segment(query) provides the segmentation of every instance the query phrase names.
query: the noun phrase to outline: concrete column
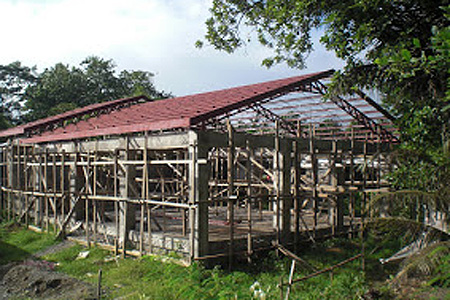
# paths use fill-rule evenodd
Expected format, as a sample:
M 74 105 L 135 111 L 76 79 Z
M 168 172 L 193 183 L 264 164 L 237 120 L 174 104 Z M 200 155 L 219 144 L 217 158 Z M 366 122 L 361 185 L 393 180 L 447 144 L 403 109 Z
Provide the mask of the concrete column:
M 280 139 L 279 143 L 274 152 L 274 182 L 277 200 L 274 203 L 274 226 L 280 230 L 279 235 L 280 242 L 284 243 L 289 241 L 291 230 L 291 209 L 293 204 L 291 194 L 291 165 L 292 161 L 291 157 L 292 145 L 288 140 Z M 278 203 L 280 207 L 278 209 Z
M 191 249 L 191 259 L 203 256 L 208 254 L 208 244 L 209 224 L 208 205 L 207 201 L 209 196 L 209 180 L 211 167 L 210 162 L 207 161 L 208 153 L 208 148 L 201 145 L 195 132 L 190 132 L 190 136 L 189 157 L 190 161 L 189 168 L 189 203 L 195 205 L 196 209 L 191 209 L 189 213 Z
M 138 198 L 138 190 L 137 185 L 135 180 L 136 174 L 136 165 L 123 165 L 123 169 L 119 164 L 118 172 L 119 188 L 119 196 L 134 199 Z M 126 244 L 128 240 L 130 230 L 135 230 L 136 220 L 136 204 L 131 204 L 124 201 L 119 203 L 119 239 L 122 244 Z M 129 149 L 127 149 L 119 154 L 119 160 L 129 160 L 133 159 L 134 155 Z
M 79 161 L 79 153 L 77 152 L 73 158 L 73 163 L 68 170 L 69 198 L 69 204 L 70 210 L 74 210 L 71 219 L 71 223 L 74 224 L 75 222 L 83 220 L 84 217 L 82 200 L 80 198 L 80 194 L 85 191 L 81 189 L 84 187 L 83 180 L 83 174 L 82 167 L 78 165 Z

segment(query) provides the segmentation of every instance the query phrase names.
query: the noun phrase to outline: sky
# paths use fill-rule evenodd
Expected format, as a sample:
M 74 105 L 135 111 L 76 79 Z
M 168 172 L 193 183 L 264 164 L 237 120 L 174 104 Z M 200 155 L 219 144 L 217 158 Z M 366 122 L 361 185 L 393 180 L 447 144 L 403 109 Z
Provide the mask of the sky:
M 334 68 L 339 69 L 344 65 L 334 54 L 325 50 L 316 40 L 314 52 L 310 54 L 307 63 L 307 69 L 301 70 L 291 69 L 284 65 L 278 65 L 269 69 L 261 65 L 261 60 L 271 55 L 270 51 L 255 43 L 251 43 L 233 54 L 218 51 L 206 45 L 201 49 L 195 48 L 195 42 L 204 37 L 206 30 L 204 23 L 208 17 L 211 0 L 12 0 L 0 0 L 0 30 L 2 38 L 0 49 L 0 64 L 8 64 L 14 61 L 19 61 L 28 66 L 37 66 L 39 71 L 60 62 L 76 66 L 86 57 L 94 55 L 106 59 L 111 59 L 117 64 L 117 71 L 126 70 L 139 70 L 153 72 L 155 88 L 180 96 L 266 81 Z M 313 37 L 317 39 L 317 33 Z

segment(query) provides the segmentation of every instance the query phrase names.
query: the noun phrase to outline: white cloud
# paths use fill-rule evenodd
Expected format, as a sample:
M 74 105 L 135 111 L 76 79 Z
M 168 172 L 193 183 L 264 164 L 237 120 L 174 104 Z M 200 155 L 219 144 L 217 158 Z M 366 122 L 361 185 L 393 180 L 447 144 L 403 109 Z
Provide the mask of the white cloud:
M 211 0 L 53 0 L 42 1 L 22 0 L 13 1 L 2 0 L 0 4 L 0 26 L 3 30 L 2 35 L 3 45 L 0 49 L 0 64 L 6 64 L 18 60 L 27 65 L 36 65 L 40 68 L 48 67 L 60 62 L 76 65 L 84 58 L 90 55 L 94 55 L 114 60 L 120 69 L 137 69 L 150 71 L 156 74 L 155 80 L 157 87 L 178 95 L 199 92 L 300 74 L 299 70 L 291 70 L 284 66 L 275 67 L 269 70 L 260 66 L 261 59 L 270 53 L 265 50 L 252 44 L 232 55 L 216 51 L 209 47 L 199 50 L 194 47 L 195 41 L 203 37 L 205 30 L 204 22 L 208 15 Z M 332 55 L 322 50 L 312 54 L 311 71 L 323 70 L 340 65 Z

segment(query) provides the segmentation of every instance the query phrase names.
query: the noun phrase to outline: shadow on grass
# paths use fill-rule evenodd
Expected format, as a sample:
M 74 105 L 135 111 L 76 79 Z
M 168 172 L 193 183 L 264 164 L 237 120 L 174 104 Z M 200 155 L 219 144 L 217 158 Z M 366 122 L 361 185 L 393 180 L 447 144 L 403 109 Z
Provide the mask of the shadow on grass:
M 0 265 L 3 265 L 10 262 L 23 260 L 30 256 L 32 254 L 20 248 L 0 240 Z

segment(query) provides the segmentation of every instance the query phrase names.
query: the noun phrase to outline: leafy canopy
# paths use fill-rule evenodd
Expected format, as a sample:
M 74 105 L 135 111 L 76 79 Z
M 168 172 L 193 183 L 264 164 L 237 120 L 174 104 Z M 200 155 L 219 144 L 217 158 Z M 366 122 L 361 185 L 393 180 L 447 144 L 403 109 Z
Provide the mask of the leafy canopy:
M 210 17 L 206 22 L 207 33 L 204 39 L 215 48 L 231 53 L 253 40 L 273 50 L 273 55 L 263 60 L 262 64 L 268 67 L 278 63 L 284 63 L 295 68 L 304 68 L 307 56 L 313 50 L 312 33 L 321 34 L 320 42 L 329 50 L 334 51 L 337 57 L 345 61 L 345 67 L 336 73 L 329 89 L 329 96 L 351 94 L 355 89 L 376 90 L 381 94 L 384 106 L 396 117 L 402 143 L 394 153 L 392 163 L 398 167 L 388 176 L 393 187 L 402 190 L 425 191 L 433 202 L 440 202 L 448 211 L 450 190 L 449 182 L 450 174 L 450 78 L 450 8 L 448 0 L 351 0 L 331 1 L 309 0 L 213 0 Z M 205 43 L 199 40 L 196 45 L 200 47 Z
M 162 92 L 157 91 L 152 82 L 153 74 L 149 72 L 141 71 L 123 71 L 118 74 L 116 72 L 116 66 L 112 60 L 107 60 L 93 56 L 82 61 L 79 67 L 72 67 L 59 63 L 52 67 L 47 69 L 39 76 L 36 84 L 28 86 L 25 97 L 25 108 L 26 112 L 25 119 L 28 121 L 34 120 L 98 102 L 102 102 L 132 96 L 145 95 L 151 98 L 158 98 L 167 97 L 168 95 Z
M 353 88 L 376 89 L 382 93 L 386 104 L 396 116 L 400 118 L 400 125 L 407 127 L 413 123 L 426 123 L 419 130 L 427 129 L 429 135 L 422 134 L 419 142 L 435 144 L 449 115 L 442 109 L 448 105 L 448 100 L 445 96 L 448 83 L 449 58 L 448 53 L 448 30 L 449 20 L 446 12 L 449 4 L 447 0 L 377 0 L 371 1 L 353 0 L 331 1 L 305 0 L 214 0 L 211 10 L 211 16 L 206 22 L 207 32 L 205 40 L 217 49 L 232 52 L 253 39 L 273 50 L 273 56 L 264 59 L 263 64 L 269 67 L 277 63 L 286 62 L 290 67 L 304 68 L 306 58 L 313 48 L 311 36 L 316 30 L 321 36 L 321 41 L 328 50 L 334 51 L 337 56 L 346 62 L 344 69 L 337 73 L 331 91 L 340 94 L 350 93 Z M 406 140 L 412 142 L 416 133 L 404 131 Z M 200 46 L 204 43 L 199 41 L 196 45 Z
M 5 65 L 0 65 L 0 130 L 11 126 L 15 122 L 16 122 L 20 115 L 20 102 L 24 94 L 27 87 L 35 82 L 37 78 L 36 75 L 36 69 L 24 66 L 18 61 Z

